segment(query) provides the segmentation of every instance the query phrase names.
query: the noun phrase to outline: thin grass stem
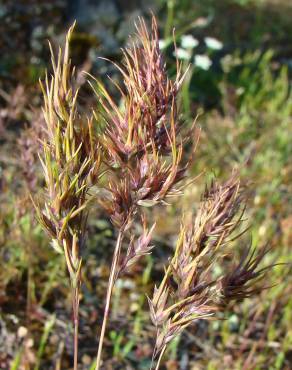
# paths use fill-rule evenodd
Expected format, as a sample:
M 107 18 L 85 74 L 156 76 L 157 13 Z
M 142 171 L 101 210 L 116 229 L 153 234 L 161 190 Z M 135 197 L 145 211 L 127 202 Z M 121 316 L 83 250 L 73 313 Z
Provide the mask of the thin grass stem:
M 74 370 L 78 370 L 78 345 L 79 325 L 79 283 L 77 283 L 77 286 L 72 288 L 72 302 L 73 310 L 74 330 Z
M 166 344 L 162 349 L 161 351 L 158 359 L 157 362 L 155 369 L 155 370 L 159 370 L 159 369 L 161 362 L 163 356 L 166 349 Z
M 120 252 L 123 235 L 123 231 L 120 231 L 117 240 L 116 244 L 112 263 L 107 292 L 106 301 L 103 319 L 99 342 L 97 357 L 95 370 L 100 370 L 102 351 L 104 339 L 107 323 L 109 316 L 110 306 L 111 300 L 114 284 L 116 280 L 116 271 L 117 269 Z

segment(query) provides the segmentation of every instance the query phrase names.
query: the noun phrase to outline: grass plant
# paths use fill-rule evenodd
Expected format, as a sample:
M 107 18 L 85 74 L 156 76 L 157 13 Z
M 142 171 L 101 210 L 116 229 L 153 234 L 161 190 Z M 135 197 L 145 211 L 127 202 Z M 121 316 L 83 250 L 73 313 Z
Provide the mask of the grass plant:
M 123 49 L 123 61 L 121 65 L 115 64 L 123 79 L 123 84 L 119 85 L 112 81 L 120 95 L 122 104 L 118 105 L 102 83 L 90 75 L 90 83 L 93 88 L 97 103 L 88 116 L 84 115 L 78 104 L 78 86 L 69 56 L 69 44 L 74 26 L 69 29 L 64 50 L 60 50 L 56 60 L 51 47 L 53 73 L 41 84 L 44 100 L 45 135 L 41 138 L 40 160 L 43 170 L 45 185 L 43 200 L 34 201 L 39 222 L 50 236 L 52 247 L 64 256 L 71 284 L 74 328 L 74 370 L 78 369 L 78 339 L 80 290 L 82 285 L 82 252 L 85 246 L 89 210 L 91 206 L 99 206 L 106 212 L 117 234 L 108 283 L 95 369 L 101 369 L 103 345 L 110 313 L 113 288 L 118 278 L 131 269 L 143 257 L 151 253 L 154 247 L 151 241 L 156 222 L 148 224 L 146 214 L 152 211 L 153 207 L 167 205 L 172 197 L 182 196 L 186 185 L 195 180 L 189 177 L 188 168 L 193 158 L 198 136 L 194 125 L 187 129 L 179 111 L 177 97 L 185 76 L 182 72 L 182 65 L 176 61 L 176 77 L 172 80 L 168 78 L 165 62 L 160 48 L 157 23 L 153 16 L 150 33 L 143 19 L 139 19 L 136 27 L 137 32 L 129 47 Z M 272 266 L 259 267 L 267 251 L 266 247 L 257 251 L 248 246 L 244 248 L 240 261 L 236 262 L 232 246 L 242 233 L 241 227 L 245 201 L 237 172 L 233 173 L 228 180 L 221 184 L 215 181 L 205 188 L 198 211 L 190 222 L 183 219 L 174 254 L 170 259 L 161 282 L 149 300 L 151 318 L 157 333 L 151 368 L 159 369 L 163 355 L 170 341 L 178 337 L 185 328 L 199 320 L 215 320 L 219 311 L 224 311 L 231 301 L 244 299 L 260 292 L 267 285 L 260 284 Z M 224 273 L 215 278 L 214 272 L 216 263 L 224 263 Z M 140 235 L 135 235 L 133 227 L 139 223 L 142 227 Z

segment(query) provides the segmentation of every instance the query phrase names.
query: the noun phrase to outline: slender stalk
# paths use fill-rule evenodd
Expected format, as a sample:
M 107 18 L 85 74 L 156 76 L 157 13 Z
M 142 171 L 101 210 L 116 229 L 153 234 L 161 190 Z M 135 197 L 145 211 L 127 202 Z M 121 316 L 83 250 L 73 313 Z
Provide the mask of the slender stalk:
M 74 330 L 74 370 L 78 370 L 78 344 L 79 324 L 79 282 L 76 283 L 78 284 L 74 287 L 73 285 L 72 292 L 72 304 L 73 310 Z
M 120 252 L 123 234 L 122 230 L 121 232 L 120 230 L 117 240 L 116 244 L 112 263 L 109 280 L 108 285 L 106 300 L 102 325 L 99 341 L 98 351 L 97 356 L 96 366 L 95 370 L 99 370 L 100 368 L 102 351 L 104 339 L 109 313 L 111 300 L 114 284 L 116 280 L 116 271 L 118 263 Z
M 148 370 L 152 370 L 154 367 L 155 360 L 156 354 L 156 350 L 157 346 L 156 345 L 158 337 L 158 330 L 156 330 L 156 335 L 155 346 L 152 353 L 151 362 L 150 369 Z
M 166 349 L 166 346 L 164 346 L 161 351 L 158 359 L 157 362 L 155 369 L 155 370 L 159 370 L 159 369 L 161 362 L 163 356 Z
M 174 1 L 172 0 L 168 0 L 167 3 L 167 17 L 165 29 L 164 34 L 164 38 L 167 39 L 170 37 L 171 37 L 171 30 L 173 26 L 174 14 Z

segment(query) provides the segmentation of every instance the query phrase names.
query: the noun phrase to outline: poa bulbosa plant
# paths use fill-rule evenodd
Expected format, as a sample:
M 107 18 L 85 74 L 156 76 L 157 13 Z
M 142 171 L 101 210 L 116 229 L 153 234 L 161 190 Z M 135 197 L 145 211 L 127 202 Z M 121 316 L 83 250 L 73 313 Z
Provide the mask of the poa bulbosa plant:
M 165 62 L 159 48 L 158 27 L 153 16 L 151 32 L 147 30 L 144 20 L 138 20 L 136 38 L 129 47 L 123 50 L 123 63 L 117 66 L 123 80 L 121 85 L 115 84 L 123 105 L 117 105 L 102 83 L 96 78 L 90 75 L 89 80 L 96 97 L 97 104 L 87 116 L 81 113 L 78 106 L 78 88 L 69 56 L 69 43 L 74 27 L 69 28 L 64 51 L 60 50 L 56 60 L 52 51 L 52 75 L 47 77 L 41 85 L 44 98 L 43 112 L 46 124 L 41 141 L 41 151 L 39 155 L 45 180 L 44 201 L 35 203 L 39 221 L 50 236 L 52 247 L 64 255 L 72 288 L 72 302 L 74 322 L 74 370 L 78 365 L 78 319 L 82 262 L 82 251 L 85 245 L 89 205 L 102 207 L 118 233 L 112 260 L 97 354 L 96 370 L 101 369 L 103 345 L 110 313 L 112 292 L 117 278 L 155 248 L 151 241 L 155 223 L 148 224 L 145 214 L 145 208 L 167 205 L 172 197 L 183 194 L 193 150 L 188 157 L 186 147 L 187 142 L 197 143 L 195 127 L 186 130 L 177 105 L 177 97 L 184 78 L 180 65 L 177 61 L 176 79 L 168 79 Z M 149 298 L 150 316 L 156 330 L 156 339 L 153 350 L 152 367 L 159 368 L 162 357 L 169 342 L 195 321 L 215 319 L 217 312 L 224 310 L 229 302 L 251 296 L 262 288 L 257 284 L 265 275 L 266 269 L 257 268 L 267 250 L 258 253 L 247 248 L 240 261 L 219 277 L 213 277 L 214 266 L 227 255 L 234 256 L 230 243 L 239 237 L 243 210 L 243 195 L 238 176 L 234 173 L 229 180 L 221 185 L 215 181 L 206 187 L 198 210 L 191 221 L 183 219 L 174 254 L 165 270 L 164 276 L 159 286 L 155 287 L 153 296 Z M 141 235 L 135 235 L 133 228 L 139 222 L 142 226 Z M 96 186 L 100 191 L 91 191 Z
M 118 237 L 113 259 L 107 294 L 104 317 L 99 344 L 96 369 L 100 366 L 102 348 L 113 285 L 120 274 L 142 256 L 148 254 L 152 248 L 149 244 L 154 225 L 148 231 L 145 225 L 145 218 L 143 214 L 143 207 L 153 207 L 158 204 L 164 204 L 165 200 L 181 192 L 181 181 L 185 175 L 187 164 L 183 162 L 183 140 L 180 136 L 181 124 L 178 115 L 176 103 L 176 96 L 182 81 L 178 68 L 176 81 L 172 82 L 167 76 L 163 59 L 159 49 L 159 44 L 156 21 L 153 17 L 151 36 L 148 32 L 144 21 L 140 19 L 137 27 L 138 45 L 134 44 L 123 52 L 124 62 L 121 67 L 117 66 L 123 77 L 124 87 L 117 86 L 124 103 L 123 110 L 119 109 L 105 89 L 96 81 L 99 88 L 96 93 L 103 109 L 99 116 L 104 119 L 106 128 L 101 140 L 107 166 L 110 170 L 108 185 L 108 196 L 100 201 L 118 231 Z M 125 232 L 130 231 L 133 221 L 143 219 L 144 234 L 135 241 L 132 237 L 125 256 L 121 255 L 121 248 Z M 98 112 L 94 115 L 98 117 Z
M 82 265 L 81 250 L 84 246 L 87 218 L 87 207 L 90 200 L 88 194 L 92 185 L 96 184 L 99 177 L 100 162 L 99 147 L 92 133 L 92 118 L 85 118 L 80 115 L 77 108 L 78 89 L 75 88 L 74 71 L 71 67 L 69 57 L 69 41 L 73 30 L 73 26 L 68 31 L 64 53 L 60 50 L 57 60 L 52 56 L 53 73 L 51 77 L 46 77 L 45 83 L 41 85 L 44 98 L 44 104 L 43 111 L 46 124 L 46 136 L 42 142 L 42 152 L 39 156 L 43 170 L 46 187 L 44 209 L 36 204 L 36 208 L 39 221 L 51 237 L 51 245 L 60 253 L 64 254 L 72 288 L 72 302 L 74 322 L 74 369 L 77 369 L 79 292 L 81 281 L 81 269 Z

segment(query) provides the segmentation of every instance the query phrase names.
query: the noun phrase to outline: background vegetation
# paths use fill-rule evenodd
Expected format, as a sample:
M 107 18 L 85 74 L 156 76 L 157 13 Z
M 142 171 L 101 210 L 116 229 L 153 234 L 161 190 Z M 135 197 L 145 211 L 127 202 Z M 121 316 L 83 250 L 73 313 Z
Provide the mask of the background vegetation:
M 72 359 L 72 333 L 70 292 L 64 260 L 49 245 L 48 239 L 36 222 L 28 193 L 37 194 L 42 181 L 37 156 L 38 145 L 35 133 L 41 126 L 41 96 L 38 83 L 49 63 L 49 50 L 46 39 L 50 39 L 54 45 L 61 44 L 69 24 L 76 18 L 77 26 L 72 43 L 73 60 L 79 71 L 86 70 L 106 81 L 106 75 L 117 78 L 114 67 L 97 56 L 120 60 L 120 47 L 125 45 L 138 14 L 149 18 L 149 7 L 154 11 L 160 24 L 161 44 L 166 56 L 170 76 L 174 74 L 175 64 L 174 50 L 171 44 L 174 26 L 179 58 L 187 65 L 191 64 L 179 99 L 187 126 L 199 112 L 198 124 L 203 129 L 192 169 L 192 175 L 202 174 L 173 205 L 156 212 L 155 248 L 153 253 L 117 284 L 114 294 L 111 325 L 105 344 L 106 369 L 148 369 L 152 349 L 153 335 L 145 293 L 151 292 L 174 245 L 181 211 L 195 210 L 203 183 L 213 174 L 223 179 L 236 167 L 250 190 L 246 215 L 253 244 L 272 246 L 266 262 L 291 262 L 292 199 L 291 195 L 292 163 L 292 106 L 291 83 L 292 49 L 292 3 L 288 0 L 156 0 L 151 2 L 114 0 L 100 1 L 83 0 L 66 2 L 61 0 L 41 1 L 28 0 L 18 1 L 3 1 L 0 5 L 0 210 L 0 369 L 68 369 Z M 172 344 L 165 369 L 223 369 L 292 369 L 292 289 L 291 267 L 273 269 L 266 286 L 276 285 L 258 296 L 234 307 L 227 320 L 214 323 L 199 322 Z M 95 356 L 113 244 L 113 230 L 106 216 L 101 212 L 91 216 L 83 275 L 80 334 L 80 369 L 90 369 Z M 92 97 L 83 75 L 79 73 L 83 110 L 87 109 Z

